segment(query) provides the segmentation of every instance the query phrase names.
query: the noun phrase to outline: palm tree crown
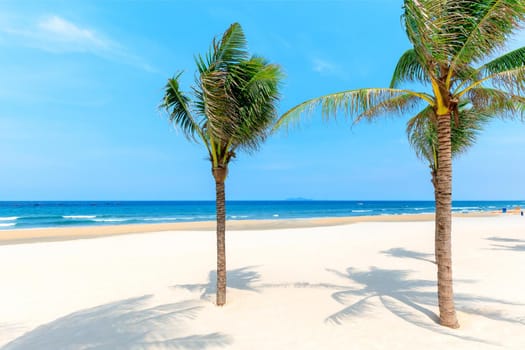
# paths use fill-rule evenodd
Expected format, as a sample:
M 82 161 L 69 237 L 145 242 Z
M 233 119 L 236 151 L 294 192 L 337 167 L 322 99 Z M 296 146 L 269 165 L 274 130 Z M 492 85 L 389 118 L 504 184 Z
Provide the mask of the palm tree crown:
M 200 56 L 196 57 L 197 73 L 196 81 L 192 89 L 194 99 L 192 100 L 180 90 L 179 79 L 182 73 L 178 73 L 166 83 L 164 100 L 160 107 L 168 111 L 170 120 L 181 129 L 187 138 L 204 143 L 214 168 L 221 168 L 227 165 L 238 149 L 249 151 L 256 150 L 268 134 L 268 128 L 277 118 L 276 103 L 279 98 L 278 87 L 282 75 L 279 66 L 266 62 L 263 58 L 254 56 L 250 57 L 246 49 L 246 39 L 239 23 L 233 23 L 220 40 L 214 39 L 209 52 L 204 57 Z

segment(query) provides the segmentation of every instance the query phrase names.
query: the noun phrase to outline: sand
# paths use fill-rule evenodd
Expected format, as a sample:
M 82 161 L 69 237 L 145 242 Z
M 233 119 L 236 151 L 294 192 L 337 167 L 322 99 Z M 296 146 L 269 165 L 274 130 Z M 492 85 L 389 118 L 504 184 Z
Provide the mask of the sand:
M 456 301 L 461 329 L 451 330 L 437 325 L 436 267 L 433 261 L 433 221 L 425 220 L 380 221 L 324 222 L 294 221 L 279 229 L 277 223 L 266 222 L 263 227 L 244 222 L 227 233 L 228 301 L 225 307 L 214 306 L 215 233 L 209 228 L 195 227 L 143 234 L 100 233 L 91 227 L 84 237 L 68 232 L 27 230 L 28 236 L 6 239 L 0 247 L 0 349 L 23 349 L 404 349 L 525 349 L 525 218 L 518 215 L 495 215 L 488 217 L 454 217 L 453 249 Z

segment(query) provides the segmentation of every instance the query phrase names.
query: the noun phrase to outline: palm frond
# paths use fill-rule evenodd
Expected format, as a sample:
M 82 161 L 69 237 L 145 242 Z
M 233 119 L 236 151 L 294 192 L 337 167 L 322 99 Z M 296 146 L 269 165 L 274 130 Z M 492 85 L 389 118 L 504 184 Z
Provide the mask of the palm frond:
M 462 18 L 462 27 L 455 33 L 458 46 L 451 58 L 451 67 L 471 64 L 480 61 L 494 53 L 501 48 L 512 33 L 518 28 L 520 24 L 525 18 L 525 2 L 520 0 L 459 0 L 457 1 L 449 1 L 448 4 L 454 4 L 456 11 Z
M 168 112 L 169 120 L 179 128 L 188 139 L 196 141 L 196 135 L 202 136 L 202 131 L 197 121 L 195 120 L 190 111 L 189 106 L 190 99 L 180 90 L 179 79 L 182 73 L 180 72 L 170 79 L 169 78 L 165 88 L 165 92 L 163 101 L 159 107 L 164 109 Z
M 200 74 L 204 74 L 207 72 L 220 70 L 224 71 L 228 69 L 228 66 L 237 64 L 250 58 L 246 47 L 247 43 L 243 30 L 239 23 L 233 23 L 224 33 L 220 40 L 214 37 L 210 48 L 205 56 L 206 57 L 196 56 L 195 61 Z
M 482 87 L 477 87 L 469 90 L 466 96 L 471 103 L 473 107 L 479 110 L 482 109 L 489 109 L 495 113 L 500 110 L 506 110 L 513 107 L 513 103 L 510 95 L 506 92 L 498 89 Z
M 213 70 L 200 75 L 199 80 L 196 97 L 198 104 L 202 108 L 202 112 L 207 121 L 207 131 L 214 136 L 214 139 L 227 142 L 233 130 L 231 119 L 235 119 L 235 114 L 238 109 L 237 100 L 229 85 L 228 81 L 231 77 L 229 72 L 218 70 Z
M 414 49 L 422 64 L 426 66 L 428 74 L 432 77 L 437 78 L 439 73 L 437 64 L 446 62 L 455 45 L 454 36 L 446 30 L 455 27 L 461 27 L 461 22 L 453 11 L 446 12 L 447 6 L 454 1 L 436 0 L 404 0 L 404 12 L 403 16 L 406 33 Z
M 247 43 L 243 30 L 239 23 L 233 23 L 226 31 L 222 37 L 220 43 L 213 43 L 218 47 L 214 52 L 213 61 L 226 65 L 234 65 L 249 59 L 249 54 L 246 47 Z
M 274 129 L 297 122 L 302 115 L 312 114 L 316 110 L 320 108 L 323 118 L 336 117 L 339 112 L 347 116 L 353 116 L 359 119 L 364 118 L 368 119 L 379 114 L 386 113 L 395 110 L 402 112 L 408 106 L 413 107 L 413 103 L 418 99 L 433 105 L 433 99 L 426 93 L 398 89 L 386 88 L 369 88 L 363 89 L 350 90 L 322 96 L 308 100 L 292 108 L 281 116 L 275 125 Z
M 435 171 L 438 166 L 438 148 L 437 125 L 437 118 L 434 109 L 428 106 L 408 121 L 406 130 L 409 142 L 416 153 L 417 157 L 428 162 L 431 169 Z M 475 143 L 476 139 L 484 124 L 489 121 L 492 117 L 486 110 L 479 110 L 470 106 L 466 101 L 462 101 L 458 109 L 459 117 L 457 122 L 452 118 L 451 131 L 452 157 L 456 157 L 467 151 Z
M 477 138 L 483 127 L 492 117 L 491 115 L 487 114 L 485 110 L 477 110 L 474 108 L 466 108 L 466 105 L 460 107 L 459 112 L 458 125 L 455 120 L 452 120 L 451 131 L 452 155 L 453 157 L 457 157 L 465 152 L 475 144 Z
M 280 97 L 279 91 L 279 85 L 283 75 L 280 67 L 274 64 L 270 64 L 262 58 L 257 57 L 253 57 L 249 60 L 244 62 L 236 67 L 240 71 L 237 75 L 241 80 L 232 85 L 235 93 L 239 101 L 239 110 L 234 121 L 235 125 L 234 131 L 231 135 L 231 142 L 237 147 L 246 151 L 254 151 L 258 149 L 261 143 L 265 140 L 269 133 L 270 127 L 275 121 L 277 117 L 277 112 L 276 105 Z
M 427 161 L 432 169 L 436 169 L 437 159 L 437 121 L 433 107 L 427 106 L 408 121 L 406 130 L 409 142 L 416 154 L 416 156 L 422 160 Z
M 525 65 L 520 67 L 519 67 L 494 73 L 485 78 L 484 81 L 493 85 L 497 87 L 505 89 L 515 94 L 525 94 Z
M 479 69 L 483 77 L 489 76 L 493 74 L 516 69 L 525 66 L 525 47 L 521 47 L 498 57 L 482 65 Z
M 416 52 L 414 49 L 409 49 L 401 56 L 398 62 L 394 71 L 392 79 L 390 84 L 390 88 L 397 88 L 401 83 L 406 82 L 411 82 L 428 83 L 429 81 L 428 74 L 423 66 L 421 65 Z
M 523 68 L 525 67 L 525 46 L 498 57 L 474 70 L 466 71 L 460 84 L 456 85 L 455 94 L 462 95 L 470 89 L 482 84 L 490 84 L 506 88 L 512 91 L 525 92 L 525 73 Z
M 523 120 L 525 116 L 523 109 L 525 102 L 525 97 L 511 93 L 507 91 L 501 90 L 495 88 L 477 87 L 468 91 L 467 95 L 474 109 L 499 118 L 511 119 L 520 118 Z
M 414 94 L 405 93 L 380 102 L 364 110 L 361 114 L 356 117 L 356 122 L 357 122 L 363 119 L 372 120 L 376 117 L 384 115 L 394 115 L 403 116 L 411 112 L 420 105 L 422 101 L 420 97 L 413 95 Z

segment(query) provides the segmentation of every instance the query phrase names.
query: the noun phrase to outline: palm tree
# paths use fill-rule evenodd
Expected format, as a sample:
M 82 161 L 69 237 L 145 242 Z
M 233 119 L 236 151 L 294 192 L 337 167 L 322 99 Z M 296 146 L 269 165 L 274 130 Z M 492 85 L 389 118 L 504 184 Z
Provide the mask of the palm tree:
M 197 72 L 195 85 L 192 87 L 193 101 L 180 90 L 179 79 L 182 73 L 177 73 L 174 78 L 168 79 L 165 89 L 164 99 L 161 105 L 169 114 L 169 118 L 183 133 L 190 140 L 204 144 L 208 153 L 216 188 L 217 246 L 217 305 L 222 306 L 226 301 L 225 211 L 225 182 L 228 172 L 228 165 L 238 150 L 251 151 L 257 150 L 268 135 L 270 128 L 277 118 L 276 104 L 279 98 L 278 88 L 282 75 L 279 66 L 269 63 L 261 57 L 249 56 L 246 47 L 246 38 L 239 23 L 234 23 L 225 32 L 220 40 L 213 39 L 210 50 L 204 58 L 200 56 L 196 57 Z
M 438 296 L 441 325 L 454 328 L 459 327 L 454 306 L 452 285 L 451 232 L 452 166 L 451 120 L 459 121 L 458 106 L 459 101 L 465 101 L 474 108 L 493 115 L 504 116 L 522 115 L 525 89 L 525 46 L 493 59 L 525 17 L 525 0 L 404 0 L 404 26 L 412 47 L 403 54 L 397 63 L 390 88 L 369 88 L 345 91 L 315 98 L 299 104 L 283 115 L 278 122 L 277 126 L 287 123 L 304 113 L 309 112 L 320 106 L 325 117 L 340 111 L 356 117 L 356 121 L 363 119 L 371 119 L 384 114 L 396 114 L 403 115 L 414 112 L 416 108 L 427 107 L 435 112 L 437 133 L 437 166 L 435 175 L 436 201 L 436 243 L 438 274 Z M 416 83 L 411 86 L 422 86 L 422 91 L 398 88 L 403 82 Z

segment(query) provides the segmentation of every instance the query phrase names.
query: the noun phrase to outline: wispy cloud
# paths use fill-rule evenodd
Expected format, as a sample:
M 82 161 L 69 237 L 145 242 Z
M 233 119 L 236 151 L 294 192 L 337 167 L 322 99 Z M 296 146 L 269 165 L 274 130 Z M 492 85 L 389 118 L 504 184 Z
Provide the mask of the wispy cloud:
M 8 20 L 4 17 L 0 23 L 0 32 L 4 34 L 4 43 L 28 47 L 54 53 L 83 53 L 95 55 L 108 60 L 126 64 L 148 71 L 154 71 L 154 69 L 141 58 L 114 40 L 94 29 L 82 26 L 74 23 L 56 15 L 49 15 L 38 19 L 22 20 L 21 19 L 13 20 L 12 18 Z
M 37 22 L 37 29 L 39 29 L 40 36 L 46 39 L 47 44 L 53 44 L 49 47 L 52 49 L 83 51 L 96 53 L 101 51 L 115 49 L 116 45 L 109 40 L 89 29 L 79 27 L 73 23 L 57 16 L 51 16 L 46 18 L 42 19 Z
M 318 57 L 311 58 L 311 64 L 312 70 L 322 76 L 334 76 L 340 79 L 344 80 L 348 79 L 348 73 L 343 68 L 343 66 L 331 60 L 326 59 Z
M 323 74 L 331 74 L 336 73 L 341 70 L 340 69 L 337 65 L 330 61 L 319 58 L 314 58 L 313 60 L 312 58 L 313 70 L 316 72 Z

